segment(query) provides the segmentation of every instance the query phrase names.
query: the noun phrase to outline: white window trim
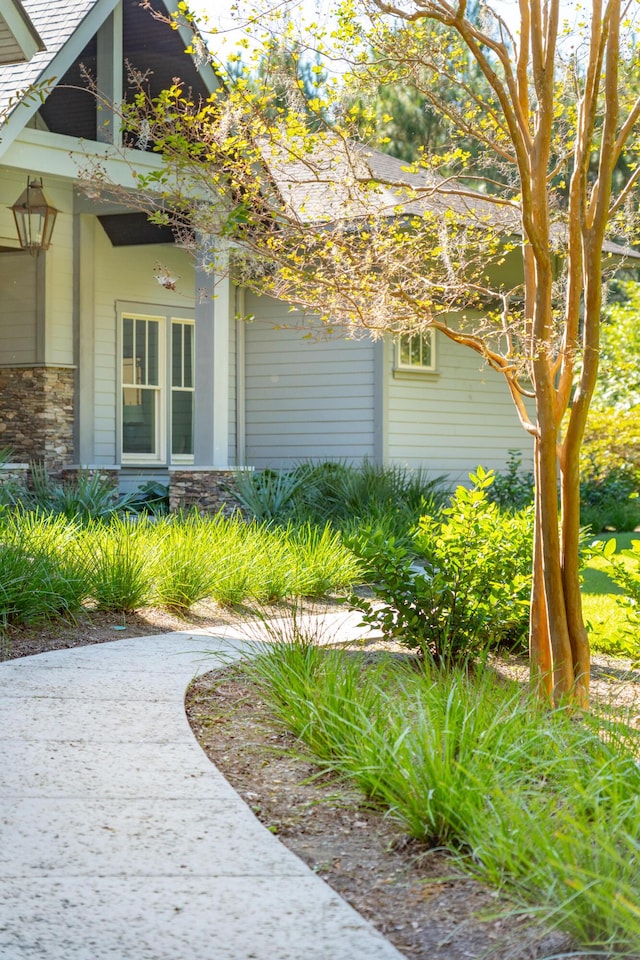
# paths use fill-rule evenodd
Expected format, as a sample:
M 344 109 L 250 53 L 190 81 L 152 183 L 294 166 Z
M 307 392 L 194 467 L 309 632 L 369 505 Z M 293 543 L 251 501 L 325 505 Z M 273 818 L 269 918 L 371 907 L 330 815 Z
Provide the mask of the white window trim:
M 120 464 L 124 466 L 174 465 L 189 465 L 194 463 L 194 455 L 176 455 L 172 457 L 169 430 L 172 397 L 171 356 L 172 322 L 193 324 L 195 333 L 195 311 L 182 308 L 178 311 L 158 304 L 116 301 L 117 334 L 116 355 L 116 445 Z M 159 321 L 159 384 L 157 388 L 159 395 L 156 431 L 156 454 L 123 453 L 123 378 L 122 374 L 123 318 Z
M 436 332 L 433 328 L 423 332 L 421 336 L 429 336 L 431 339 L 431 362 L 429 365 L 419 364 L 403 363 L 401 359 L 401 340 L 404 338 L 419 335 L 408 333 L 398 335 L 395 339 L 394 350 L 394 373 L 409 374 L 409 375 L 422 374 L 437 374 L 437 343 Z
M 169 321 L 170 329 L 168 342 L 172 348 L 172 340 L 173 324 L 177 323 L 190 326 L 193 330 L 194 355 L 192 362 L 192 371 L 193 387 L 183 387 L 185 386 L 175 387 L 170 376 L 171 381 L 168 386 L 169 400 L 169 412 L 171 412 L 173 396 L 174 391 L 189 392 L 195 396 L 195 320 L 184 317 L 171 316 Z M 194 464 L 194 454 L 173 454 L 170 448 L 169 440 L 167 440 L 167 455 L 171 464 L 182 465 Z M 168 371 L 171 373 L 172 367 L 172 356 L 169 357 Z

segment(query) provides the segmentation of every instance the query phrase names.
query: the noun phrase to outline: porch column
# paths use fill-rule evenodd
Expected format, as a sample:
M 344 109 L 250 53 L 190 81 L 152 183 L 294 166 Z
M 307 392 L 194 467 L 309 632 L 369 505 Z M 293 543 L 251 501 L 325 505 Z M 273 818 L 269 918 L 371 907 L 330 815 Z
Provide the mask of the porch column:
M 75 456 L 73 462 L 86 465 L 95 463 L 95 304 L 94 269 L 95 218 L 85 214 L 76 213 L 74 217 L 73 238 L 74 266 L 74 362 L 76 370 Z
M 118 112 L 123 96 L 123 18 L 122 3 L 118 2 L 114 9 L 97 33 L 96 83 L 98 92 L 104 100 L 99 106 L 97 114 L 97 141 L 118 145 L 120 141 L 120 122 Z
M 230 281 L 226 275 L 217 280 L 215 287 L 215 295 L 211 296 L 212 275 L 196 268 L 195 347 L 195 372 L 194 465 L 224 469 L 229 467 L 229 418 L 230 414 L 229 391 L 230 298 Z

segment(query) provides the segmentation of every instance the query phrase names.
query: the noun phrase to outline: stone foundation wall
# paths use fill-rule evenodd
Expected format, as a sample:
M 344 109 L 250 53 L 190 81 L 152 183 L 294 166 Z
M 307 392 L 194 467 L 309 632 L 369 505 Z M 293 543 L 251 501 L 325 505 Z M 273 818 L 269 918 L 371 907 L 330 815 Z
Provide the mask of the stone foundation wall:
M 59 480 L 63 482 L 75 482 L 80 474 L 84 474 L 92 478 L 97 475 L 108 481 L 115 492 L 118 490 L 120 469 L 119 466 L 88 466 L 70 465 L 64 467 L 55 474 Z
M 0 483 L 4 482 L 17 481 L 27 483 L 29 470 L 29 465 L 25 463 L 8 462 L 0 465 Z
M 9 447 L 15 461 L 40 461 L 51 472 L 59 471 L 65 463 L 73 461 L 74 389 L 75 371 L 71 368 L 51 367 L 35 367 L 31 368 L 0 368 L 0 447 Z
M 188 509 L 194 506 L 204 512 L 217 512 L 222 509 L 226 515 L 230 516 L 239 511 L 239 505 L 227 488 L 234 485 L 235 470 L 218 470 L 211 468 L 188 468 L 170 467 L 169 472 L 169 492 L 171 512 L 181 509 Z

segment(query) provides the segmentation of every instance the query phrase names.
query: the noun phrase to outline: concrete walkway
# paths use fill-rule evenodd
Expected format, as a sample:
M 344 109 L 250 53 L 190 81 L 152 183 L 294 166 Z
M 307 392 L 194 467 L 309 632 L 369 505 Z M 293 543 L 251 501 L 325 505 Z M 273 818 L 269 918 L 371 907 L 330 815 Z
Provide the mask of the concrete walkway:
M 183 706 L 185 689 L 193 676 L 242 655 L 242 634 L 226 629 L 215 636 L 200 631 L 144 637 L 43 654 L 0 664 L 0 959 L 5 960 L 401 960 L 401 955 L 263 826 L 207 758 L 190 732 Z

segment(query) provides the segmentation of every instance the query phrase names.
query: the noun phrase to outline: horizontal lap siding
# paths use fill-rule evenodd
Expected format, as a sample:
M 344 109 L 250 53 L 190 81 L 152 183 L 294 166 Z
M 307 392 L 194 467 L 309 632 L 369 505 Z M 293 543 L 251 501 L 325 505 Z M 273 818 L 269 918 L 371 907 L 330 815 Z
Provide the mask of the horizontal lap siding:
M 7 366 L 34 363 L 36 358 L 36 320 L 35 259 L 26 253 L 0 253 L 0 287 L 2 294 L 0 301 L 0 364 Z
M 389 349 L 388 430 L 388 454 L 390 460 L 413 467 L 422 466 L 434 473 L 447 473 L 457 480 L 466 478 L 467 474 L 479 464 L 498 469 L 504 467 L 510 450 L 521 450 L 525 464 L 531 463 L 531 441 L 520 424 L 504 378 L 490 369 L 470 350 L 439 337 L 437 345 L 438 377 L 393 377 L 392 364 L 393 351 Z
M 246 462 L 259 468 L 290 466 L 304 459 L 327 459 L 357 461 L 374 456 L 374 348 L 370 341 L 307 339 L 303 330 L 274 329 L 293 322 L 286 305 L 247 295 L 244 309 L 258 319 L 247 324 L 245 330 Z

